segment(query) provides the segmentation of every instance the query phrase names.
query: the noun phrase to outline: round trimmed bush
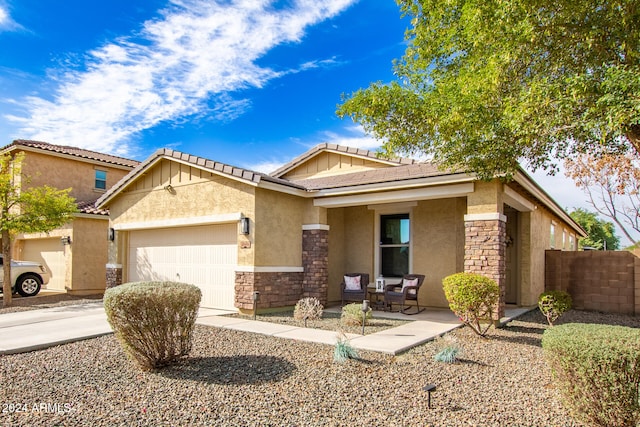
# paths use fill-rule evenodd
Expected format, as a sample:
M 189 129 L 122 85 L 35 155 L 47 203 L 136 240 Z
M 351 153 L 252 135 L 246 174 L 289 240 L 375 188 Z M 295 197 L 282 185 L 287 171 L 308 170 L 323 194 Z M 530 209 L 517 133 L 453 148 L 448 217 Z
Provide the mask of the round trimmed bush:
M 342 308 L 341 319 L 341 323 L 346 326 L 361 326 L 363 321 L 362 304 L 358 303 L 351 303 L 346 305 Z M 370 307 L 365 316 L 365 326 L 370 319 L 372 319 L 372 310 Z
M 552 326 L 555 321 L 563 314 L 572 308 L 572 298 L 566 291 L 558 290 L 554 290 L 552 291 L 548 291 L 541 294 L 538 299 L 538 306 L 540 310 L 547 319 L 548 323 Z
M 570 410 L 577 419 L 590 425 L 605 426 L 636 426 L 640 421 L 640 330 L 634 328 L 596 324 L 565 324 L 546 329 L 543 335 L 542 344 L 545 356 L 551 368 L 555 384 L 563 396 L 564 405 Z
M 192 337 L 201 297 L 201 290 L 193 285 L 174 282 L 135 282 L 121 285 L 107 290 L 104 296 L 104 305 L 108 320 L 124 350 L 132 360 L 138 364 L 141 369 L 146 370 L 162 367 L 189 353 L 192 343 Z
M 485 276 L 475 273 L 462 272 L 448 276 L 443 279 L 443 289 L 451 310 L 460 318 L 462 322 L 470 327 L 479 335 L 484 336 L 493 324 L 495 319 L 493 318 L 499 298 L 500 291 L 499 287 L 495 281 Z

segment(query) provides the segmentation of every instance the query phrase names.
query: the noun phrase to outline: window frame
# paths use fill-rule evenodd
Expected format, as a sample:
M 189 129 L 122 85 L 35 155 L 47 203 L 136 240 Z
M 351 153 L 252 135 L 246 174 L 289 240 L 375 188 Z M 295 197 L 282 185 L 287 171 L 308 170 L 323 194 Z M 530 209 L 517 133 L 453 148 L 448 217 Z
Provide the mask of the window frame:
M 107 171 L 105 170 L 99 169 L 95 169 L 94 176 L 94 190 L 99 191 L 106 191 L 107 189 Z M 102 188 L 97 184 L 100 182 L 104 183 L 104 188 Z M 100 174 L 100 173 L 104 174 L 104 178 L 99 178 L 98 174 Z
M 382 252 L 381 238 L 380 234 L 381 228 L 381 217 L 388 215 L 408 214 L 409 224 L 409 245 L 408 243 L 409 257 L 408 268 L 410 274 L 413 269 L 413 256 L 414 250 L 413 246 L 415 230 L 413 208 L 417 206 L 417 202 L 410 202 L 406 203 L 401 203 L 390 205 L 370 205 L 368 208 L 375 211 L 374 220 L 374 267 L 375 277 L 380 277 L 382 274 L 382 262 L 381 258 Z M 400 282 L 402 278 L 386 276 L 385 279 L 388 285 L 390 283 Z

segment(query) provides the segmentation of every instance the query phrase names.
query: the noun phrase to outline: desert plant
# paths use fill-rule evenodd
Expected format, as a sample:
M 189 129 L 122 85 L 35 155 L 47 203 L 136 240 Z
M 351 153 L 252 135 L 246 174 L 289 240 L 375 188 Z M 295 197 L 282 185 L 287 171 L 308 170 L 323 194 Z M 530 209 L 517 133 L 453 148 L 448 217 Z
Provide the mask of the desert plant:
M 451 310 L 457 315 L 464 324 L 472 328 L 472 330 L 481 336 L 485 336 L 487 332 L 494 322 L 494 318 L 495 308 L 498 302 L 500 290 L 496 282 L 490 278 L 474 273 L 468 273 L 458 273 L 448 276 L 443 279 L 443 289 Z
M 192 343 L 192 337 L 201 297 L 201 290 L 194 285 L 172 282 L 136 282 L 121 285 L 107 290 L 104 296 L 104 305 L 108 320 L 124 350 L 135 363 L 143 370 L 149 370 L 166 365 L 189 353 Z
M 572 307 L 572 298 L 567 292 L 559 290 L 554 290 L 552 291 L 548 291 L 541 294 L 538 299 L 538 306 L 540 310 L 547 319 L 549 325 L 553 326 L 553 324 L 558 318 Z
M 338 339 L 334 348 L 334 353 L 333 357 L 335 362 L 340 363 L 345 363 L 349 359 L 358 359 L 358 353 L 351 345 L 344 333 L 341 333 L 338 338 Z
M 454 363 L 458 360 L 458 356 L 462 350 L 457 341 L 453 336 L 448 335 L 442 338 L 438 338 L 436 341 L 436 345 L 439 350 L 434 356 L 434 360 L 439 362 L 450 363 Z
M 358 303 L 352 303 L 346 305 L 342 308 L 341 319 L 342 324 L 346 326 L 362 326 L 363 320 L 362 304 Z M 372 310 L 369 308 L 365 316 L 365 326 L 368 322 L 372 317 Z
M 316 320 L 322 318 L 323 312 L 323 306 L 317 298 L 312 297 L 308 297 L 302 299 L 298 301 L 294 309 L 293 317 L 297 320 L 304 320 L 306 328 L 306 325 L 307 320 Z
M 587 424 L 602 426 L 636 426 L 640 421 L 640 330 L 628 327 L 593 324 L 566 324 L 547 329 L 543 334 L 542 343 L 545 356 L 551 368 L 554 381 L 563 398 L 565 406 L 572 412 L 574 416 Z

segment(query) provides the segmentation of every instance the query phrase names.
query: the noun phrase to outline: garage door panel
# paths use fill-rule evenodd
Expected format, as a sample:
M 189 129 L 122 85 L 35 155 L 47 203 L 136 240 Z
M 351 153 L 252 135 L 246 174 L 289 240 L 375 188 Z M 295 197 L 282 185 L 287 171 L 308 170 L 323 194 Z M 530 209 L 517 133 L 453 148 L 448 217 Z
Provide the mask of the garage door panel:
M 237 261 L 237 228 L 235 224 L 220 225 L 133 231 L 129 234 L 129 281 L 160 280 L 178 281 L 197 285 L 202 291 L 202 306 L 234 310 L 235 290 L 235 273 Z

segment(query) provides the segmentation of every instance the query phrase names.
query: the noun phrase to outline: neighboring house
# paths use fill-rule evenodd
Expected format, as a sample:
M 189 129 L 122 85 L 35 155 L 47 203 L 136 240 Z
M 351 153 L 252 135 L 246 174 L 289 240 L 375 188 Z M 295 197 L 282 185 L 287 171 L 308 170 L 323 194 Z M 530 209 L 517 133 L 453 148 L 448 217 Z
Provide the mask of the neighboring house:
M 406 159 L 386 160 L 369 151 L 322 143 L 269 175 L 166 149 L 158 150 L 98 200 L 98 209 L 109 209 L 115 239 L 110 246 L 107 287 L 138 280 L 174 280 L 197 284 L 203 291 L 202 306 L 251 311 L 253 292 L 259 291 L 259 309 L 293 306 L 303 296 L 317 296 L 323 304 L 341 301 L 339 283 L 347 272 L 369 273 L 372 280 L 383 274 L 389 283 L 405 272 L 427 275 L 419 296 L 422 306 L 448 307 L 440 282 L 445 276 L 462 271 L 478 271 L 497 280 L 502 289 L 501 304 L 534 305 L 544 288 L 545 250 L 551 248 L 577 250 L 577 239 L 585 233 L 523 170 L 509 183 L 480 181 L 470 174 L 440 172 L 434 165 Z
M 95 209 L 95 201 L 117 182 L 131 171 L 139 162 L 118 157 L 73 147 L 55 145 L 42 142 L 15 139 L 13 143 L 0 149 L 1 154 L 25 152 L 23 174 L 30 178 L 30 182 L 22 185 L 36 187 L 46 185 L 60 189 L 72 188 L 70 193 L 76 200 L 79 210 L 71 223 L 47 233 L 19 234 L 13 241 L 13 258 L 20 260 L 38 261 L 43 263 L 51 273 L 51 279 L 46 288 L 55 290 L 66 291 L 73 294 L 88 294 L 104 292 L 107 256 L 108 211 Z

